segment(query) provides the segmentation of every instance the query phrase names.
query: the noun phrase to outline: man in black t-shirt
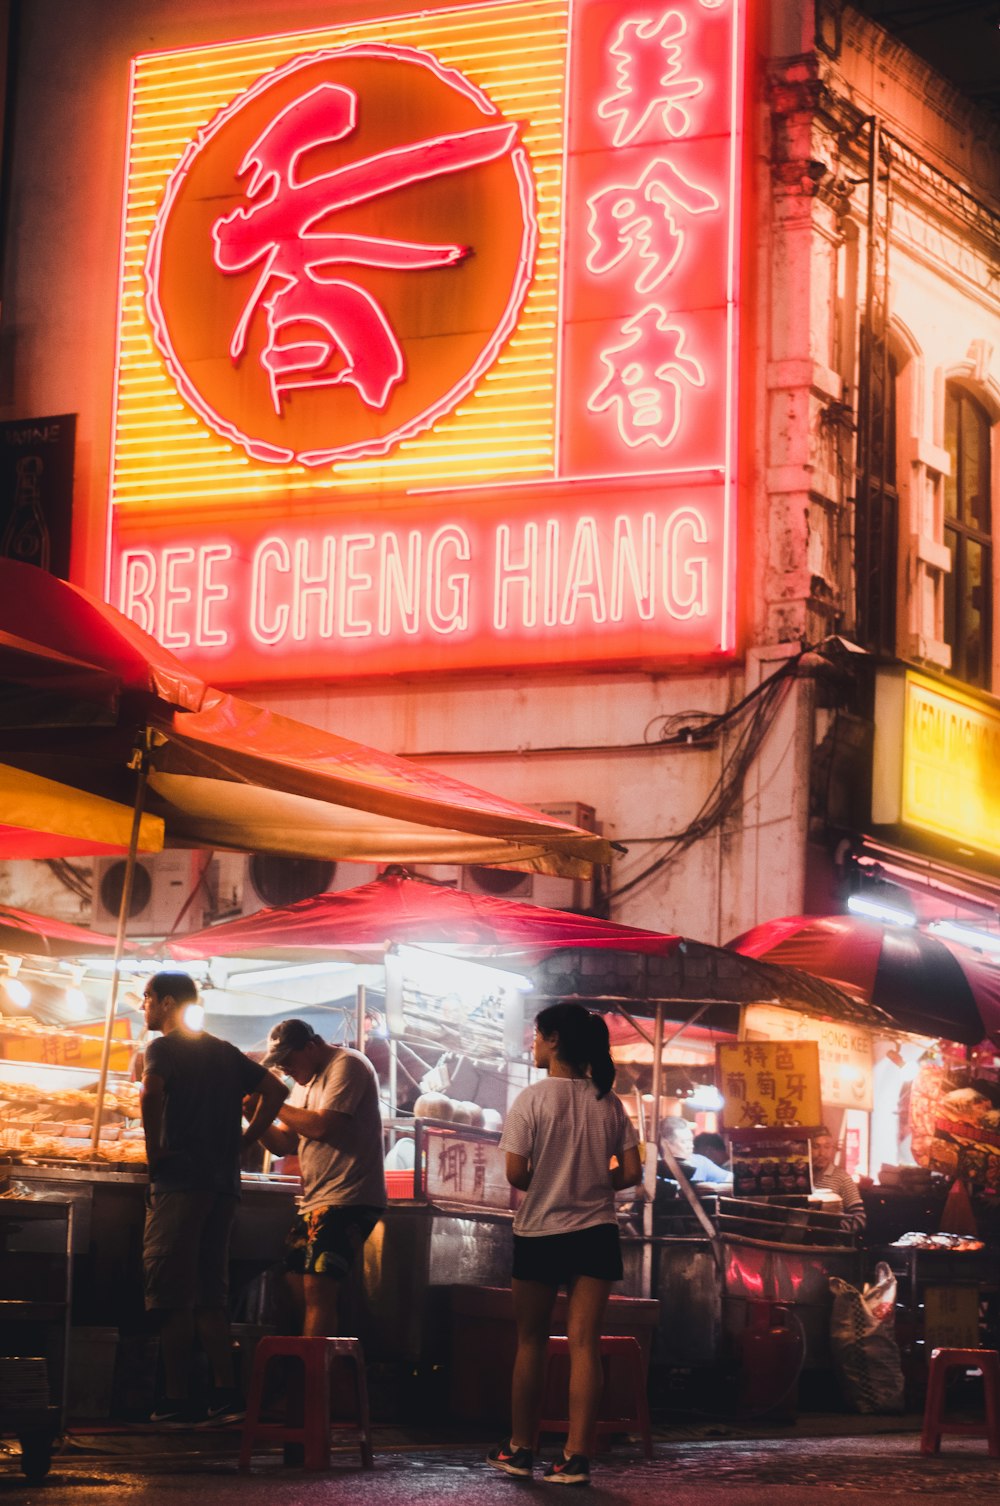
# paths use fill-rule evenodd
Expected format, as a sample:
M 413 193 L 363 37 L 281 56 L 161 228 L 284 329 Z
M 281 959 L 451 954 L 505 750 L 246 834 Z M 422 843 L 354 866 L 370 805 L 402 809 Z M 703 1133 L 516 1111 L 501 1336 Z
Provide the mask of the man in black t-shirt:
M 186 973 L 160 972 L 148 981 L 143 1000 L 147 1029 L 163 1033 L 145 1048 L 140 1102 L 149 1170 L 149 1189 L 143 1255 L 147 1309 L 160 1313 L 166 1394 L 150 1420 L 181 1426 L 195 1422 L 189 1392 L 194 1340 L 197 1335 L 211 1364 L 215 1389 L 206 1414 L 211 1420 L 235 1419 L 242 1414 L 235 1388 L 227 1305 L 229 1239 L 240 1190 L 240 1153 L 258 1140 L 277 1114 L 287 1092 L 275 1077 L 230 1044 L 184 1024 L 184 1009 L 197 1001 L 197 987 Z M 259 1095 L 250 1123 L 242 1129 L 242 1103 L 247 1094 Z

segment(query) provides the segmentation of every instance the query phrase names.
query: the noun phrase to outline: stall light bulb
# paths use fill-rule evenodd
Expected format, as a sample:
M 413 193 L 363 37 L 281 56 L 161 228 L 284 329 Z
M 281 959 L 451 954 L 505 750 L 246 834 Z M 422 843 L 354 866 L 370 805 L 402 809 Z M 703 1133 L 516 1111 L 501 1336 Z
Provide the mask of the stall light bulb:
M 697 1084 L 689 1100 L 689 1106 L 697 1111 L 704 1112 L 720 1112 L 724 1106 L 724 1098 L 717 1088 L 712 1085 Z
M 82 1019 L 86 1017 L 89 1008 L 86 995 L 79 986 L 72 986 L 66 990 L 65 999 L 67 1013 L 74 1019 Z
M 184 1028 L 193 1033 L 200 1032 L 203 1028 L 205 1008 L 199 1003 L 190 1003 L 183 1008 L 182 1015 L 182 1023 Z
M 430 946 L 426 949 L 403 944 L 395 948 L 406 978 L 427 991 L 443 996 L 452 992 L 463 994 L 485 993 L 511 987 L 527 992 L 533 988 L 532 980 L 520 974 L 435 951 Z
M 17 978 L 9 977 L 4 980 L 4 986 L 9 999 L 16 1007 L 25 1009 L 30 1005 L 32 998 L 31 990 Z

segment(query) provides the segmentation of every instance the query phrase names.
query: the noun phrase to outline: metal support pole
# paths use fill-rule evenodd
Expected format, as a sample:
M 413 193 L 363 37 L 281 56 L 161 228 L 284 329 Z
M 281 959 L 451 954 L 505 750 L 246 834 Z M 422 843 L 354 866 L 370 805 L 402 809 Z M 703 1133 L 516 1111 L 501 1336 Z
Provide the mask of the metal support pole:
M 651 1138 L 646 1145 L 645 1159 L 643 1171 L 643 1187 L 646 1195 L 643 1210 L 643 1233 L 648 1238 L 652 1236 L 653 1226 L 653 1205 L 656 1187 L 656 1169 L 658 1150 L 658 1130 L 660 1119 L 660 1105 L 662 1093 L 662 1058 L 664 1027 L 664 1004 L 658 1000 L 655 1007 L 653 1039 L 653 1049 L 652 1096 L 653 1100 Z
M 390 1037 L 388 1042 L 389 1050 L 388 1073 L 389 1115 L 392 1125 L 389 1134 L 389 1148 L 395 1145 L 398 1137 L 395 1121 L 398 1109 L 398 1043 L 395 1037 Z
M 365 1026 L 366 1004 L 366 985 L 358 983 L 356 995 L 356 1049 L 363 1054 L 365 1053 Z
M 117 925 L 113 971 L 109 989 L 101 1061 L 92 1127 L 91 1145 L 93 1154 L 97 1153 L 106 1090 L 126 931 L 130 911 L 141 823 L 148 781 L 149 765 L 148 749 L 144 747 L 138 753 L 136 766 L 138 775 L 131 832 Z

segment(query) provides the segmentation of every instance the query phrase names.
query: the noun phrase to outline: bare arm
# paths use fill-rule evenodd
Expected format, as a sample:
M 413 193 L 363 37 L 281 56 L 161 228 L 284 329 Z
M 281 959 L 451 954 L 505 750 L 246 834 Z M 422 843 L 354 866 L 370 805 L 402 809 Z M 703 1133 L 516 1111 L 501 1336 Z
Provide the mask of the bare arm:
M 146 1070 L 143 1074 L 140 1095 L 140 1111 L 145 1141 L 147 1165 L 151 1176 L 162 1155 L 162 1131 L 165 1097 L 163 1077 Z
M 338 1132 L 342 1133 L 350 1123 L 351 1116 L 336 1110 L 311 1110 L 285 1104 L 280 1113 L 280 1123 L 297 1136 L 315 1140 L 336 1139 Z
M 284 1084 L 268 1071 L 262 1080 L 247 1126 L 243 1132 L 241 1145 L 244 1150 L 261 1140 L 277 1115 L 287 1096 L 288 1091 Z
M 522 1191 L 527 1190 L 531 1182 L 533 1172 L 526 1157 L 507 1151 L 505 1169 L 508 1182 L 514 1187 Z
M 261 1144 L 274 1155 L 281 1157 L 296 1154 L 298 1149 L 298 1136 L 292 1131 L 277 1123 L 272 1123 L 259 1137 Z
M 642 1165 L 637 1146 L 633 1146 L 624 1151 L 622 1158 L 618 1164 L 611 1169 L 612 1188 L 616 1191 L 639 1184 L 642 1180 Z
M 300 1138 L 319 1140 L 336 1140 L 339 1132 L 343 1132 L 349 1124 L 351 1115 L 335 1110 L 311 1110 L 283 1102 L 277 1113 L 276 1121 L 270 1124 L 261 1135 L 261 1141 L 268 1150 L 277 1155 L 297 1154 Z M 279 1081 L 273 1074 L 269 1074 L 272 1081 Z

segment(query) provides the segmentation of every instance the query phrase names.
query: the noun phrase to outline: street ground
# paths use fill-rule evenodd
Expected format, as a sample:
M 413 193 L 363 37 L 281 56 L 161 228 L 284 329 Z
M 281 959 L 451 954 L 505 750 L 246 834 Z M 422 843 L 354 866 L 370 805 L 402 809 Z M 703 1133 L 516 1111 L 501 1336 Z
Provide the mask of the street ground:
M 225 1506 L 443 1506 L 467 1502 L 491 1506 L 550 1500 L 554 1489 L 540 1481 L 517 1483 L 483 1464 L 484 1451 L 495 1439 L 444 1428 L 417 1434 L 389 1427 L 375 1427 L 375 1470 L 361 1470 L 356 1448 L 337 1448 L 329 1473 L 311 1474 L 284 1466 L 277 1451 L 255 1457 L 251 1475 L 240 1475 L 236 1467 L 239 1427 L 211 1433 L 166 1434 L 144 1431 L 73 1432 L 43 1485 L 28 1486 L 18 1470 L 13 1443 L 0 1459 L 0 1506 L 192 1506 L 206 1500 Z M 919 1453 L 919 1418 L 812 1417 L 781 1429 L 745 1428 L 723 1424 L 655 1429 L 655 1459 L 647 1462 L 636 1447 L 624 1443 L 594 1462 L 589 1502 L 612 1506 L 801 1506 L 834 1501 L 839 1506 L 873 1506 L 879 1497 L 892 1502 L 953 1502 L 968 1506 L 996 1506 L 1000 1481 L 1000 1462 L 988 1457 L 985 1438 L 944 1438 L 941 1455 L 928 1459 Z

